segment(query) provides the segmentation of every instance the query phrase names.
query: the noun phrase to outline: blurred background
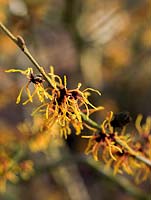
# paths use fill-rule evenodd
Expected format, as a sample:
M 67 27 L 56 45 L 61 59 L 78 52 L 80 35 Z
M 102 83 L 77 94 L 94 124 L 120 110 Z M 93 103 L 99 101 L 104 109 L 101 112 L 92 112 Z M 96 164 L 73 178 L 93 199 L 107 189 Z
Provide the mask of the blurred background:
M 43 67 L 48 71 L 51 64 L 55 67 L 55 72 L 61 76 L 67 74 L 68 88 L 76 88 L 78 82 L 82 82 L 82 88 L 91 87 L 101 91 L 102 95 L 101 98 L 94 94 L 90 98 L 94 104 L 104 106 L 105 110 L 97 116 L 97 120 L 100 124 L 107 112 L 111 110 L 114 112 L 125 111 L 129 111 L 134 120 L 139 113 L 142 113 L 145 117 L 151 114 L 150 104 L 151 100 L 151 29 L 151 1 L 149 0 L 90 0 L 26 0 L 0 0 L 0 21 L 4 23 L 15 35 L 21 35 L 25 40 L 32 54 Z M 3 73 L 5 69 L 14 68 L 25 69 L 32 66 L 31 62 L 24 55 L 6 35 L 0 32 L 0 74 L 1 78 L 0 91 L 0 121 L 1 127 L 4 132 L 11 130 L 15 132 L 17 124 L 29 118 L 32 108 L 31 104 L 25 107 L 15 104 L 17 94 L 22 85 L 26 82 L 21 75 Z M 48 171 L 44 172 L 32 177 L 28 182 L 24 182 L 17 186 L 10 186 L 8 194 L 0 197 L 0 199 L 12 199 L 16 200 L 20 199 L 39 200 L 66 200 L 71 199 L 63 184 Z M 101 177 L 89 167 L 81 164 L 76 166 L 76 173 L 82 183 L 85 199 L 103 200 L 114 199 L 133 199 L 135 198 L 123 192 L 116 184 L 111 182 L 102 175 Z M 66 142 L 70 152 L 74 155 L 80 154 L 84 151 L 86 144 L 81 138 L 71 136 Z M 151 186 L 148 182 L 147 184 L 142 186 L 148 193 Z M 41 155 L 31 155 L 39 158 Z

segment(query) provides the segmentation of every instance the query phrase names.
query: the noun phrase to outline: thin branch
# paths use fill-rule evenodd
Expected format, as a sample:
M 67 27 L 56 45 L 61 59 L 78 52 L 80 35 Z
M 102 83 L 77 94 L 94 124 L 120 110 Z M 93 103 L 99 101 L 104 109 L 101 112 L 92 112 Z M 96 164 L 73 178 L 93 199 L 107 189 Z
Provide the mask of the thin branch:
M 90 166 L 99 176 L 102 180 L 102 176 L 103 176 L 121 188 L 126 192 L 135 197 L 142 200 L 146 200 L 150 197 L 146 197 L 146 196 L 143 191 L 132 184 L 131 183 L 129 180 L 120 175 L 115 176 L 113 175 L 113 171 L 109 169 L 107 170 L 105 170 L 103 165 L 102 165 L 100 161 L 94 161 L 94 159 L 92 157 L 80 155 L 75 155 L 72 157 L 68 155 L 63 157 L 62 158 L 62 159 L 52 163 L 45 167 L 39 166 L 36 169 L 36 173 L 37 171 L 39 175 L 41 173 L 44 171 L 51 171 L 55 169 L 60 165 L 69 165 L 69 163 L 71 163 L 75 162 L 79 164 L 84 164 Z
M 57 138 L 57 142 L 52 141 L 50 144 L 48 153 L 49 157 L 47 160 L 54 164 L 58 162 L 60 162 L 60 164 L 56 165 L 51 172 L 52 175 L 55 179 L 57 181 L 59 180 L 58 184 L 62 184 L 63 188 L 64 186 L 70 198 L 70 200 L 90 200 L 89 194 L 82 177 L 81 176 L 77 165 L 76 160 L 73 159 L 73 155 L 71 155 L 70 151 L 67 146 L 65 142 L 62 138 Z M 50 170 L 52 169 L 49 165 L 48 169 Z M 64 160 L 65 158 L 66 162 L 65 164 Z M 63 155 L 62 153 L 63 151 Z
M 5 34 L 18 46 L 29 59 L 34 65 L 37 69 L 43 76 L 44 78 L 48 83 L 52 88 L 50 77 L 49 79 L 49 77 L 45 72 L 44 70 L 33 57 L 27 47 L 23 38 L 20 36 L 15 37 L 0 21 L 0 27 Z M 128 150 L 130 154 L 136 158 L 138 160 L 144 163 L 150 167 L 151 167 L 151 160 L 150 160 L 146 158 L 141 155 L 134 153 L 132 152 L 135 152 L 132 148 L 130 152 L 130 146 L 129 148 L 125 145 L 117 138 L 115 138 L 117 143 L 119 144 L 127 150 Z M 101 130 L 101 127 L 97 123 L 86 116 L 85 114 L 81 113 L 81 115 L 84 121 L 88 123 L 90 125 L 99 130 Z
M 52 161 L 46 165 L 42 166 L 44 165 L 35 166 L 35 171 L 37 172 L 34 174 L 38 176 L 44 172 L 48 172 L 47 171 L 52 173 L 57 169 L 62 166 L 70 166 L 72 162 L 73 163 L 85 165 L 89 167 L 95 172 L 96 172 L 98 177 L 102 180 L 102 178 L 104 178 L 115 184 L 124 191 L 130 195 L 134 196 L 132 197 L 137 197 L 137 199 L 146 200 L 151 196 L 146 196 L 146 194 L 140 189 L 139 189 L 134 185 L 127 179 L 124 177 L 120 175 L 116 175 L 116 176 L 113 175 L 113 171 L 110 169 L 106 170 L 100 161 L 94 161 L 94 160 L 91 156 L 75 155 L 74 156 L 67 153 L 60 158 L 62 159 L 58 159 L 52 162 Z M 25 180 L 20 180 L 21 182 Z M 73 173 L 72 176 L 74 176 Z
M 34 65 L 37 69 L 43 76 L 44 78 L 51 87 L 52 87 L 50 78 L 49 77 L 45 72 L 43 68 L 43 67 L 40 66 L 38 62 L 34 59 L 27 47 L 23 38 L 20 36 L 15 37 L 6 27 L 5 25 L 0 22 L 0 27 L 5 34 L 18 46 L 29 59 Z

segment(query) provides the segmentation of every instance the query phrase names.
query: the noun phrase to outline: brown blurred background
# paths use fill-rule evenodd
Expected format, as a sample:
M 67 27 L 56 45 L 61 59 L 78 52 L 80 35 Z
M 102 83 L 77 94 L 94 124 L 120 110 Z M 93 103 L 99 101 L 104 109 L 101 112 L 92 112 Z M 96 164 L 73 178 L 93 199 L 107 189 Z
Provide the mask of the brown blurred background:
M 0 19 L 14 34 L 23 36 L 27 44 L 33 55 L 44 68 L 48 71 L 51 64 L 55 67 L 55 72 L 61 76 L 67 74 L 68 84 L 68 88 L 75 88 L 78 82 L 82 82 L 83 88 L 90 87 L 100 90 L 102 94 L 101 98 L 94 94 L 90 98 L 95 105 L 101 105 L 105 107 L 105 111 L 101 114 L 97 120 L 101 122 L 107 111 L 111 110 L 115 112 L 122 111 L 129 111 L 134 119 L 141 112 L 144 116 L 151 115 L 150 103 L 151 101 L 151 55 L 151 0 L 84 0 L 4 0 L 0 0 Z M 21 75 L 9 74 L 4 73 L 4 69 L 15 68 L 19 68 L 23 69 L 33 66 L 25 56 L 12 42 L 12 41 L 0 31 L 0 72 L 1 76 L 0 93 L 0 120 L 3 125 L 15 128 L 18 123 L 28 118 L 32 109 L 30 105 L 25 107 L 15 104 L 15 100 L 18 93 L 19 89 L 25 81 Z M 0 198 L 16 200 L 20 199 L 41 200 L 63 200 L 70 199 L 65 193 L 62 187 L 52 179 L 46 172 L 42 175 L 34 177 L 28 182 L 12 189 L 13 195 Z M 112 194 L 112 199 L 134 199 L 124 193 L 116 186 L 103 178 L 101 179 L 87 167 L 82 165 L 80 168 L 80 173 L 89 192 L 90 199 L 97 200 L 106 200 L 110 199 Z M 78 153 L 83 152 L 85 145 L 81 139 L 71 137 L 67 142 L 73 153 Z M 145 185 L 146 188 L 151 186 Z

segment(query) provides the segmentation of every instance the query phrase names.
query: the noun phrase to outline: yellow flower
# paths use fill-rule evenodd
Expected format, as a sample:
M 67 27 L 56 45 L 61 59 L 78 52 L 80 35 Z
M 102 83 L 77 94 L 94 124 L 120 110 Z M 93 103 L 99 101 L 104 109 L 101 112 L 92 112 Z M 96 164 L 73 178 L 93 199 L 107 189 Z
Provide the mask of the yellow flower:
M 87 117 L 92 113 L 99 110 L 103 110 L 103 107 L 96 107 L 89 102 L 88 97 L 91 91 L 97 92 L 101 96 L 100 92 L 91 88 L 88 88 L 82 91 L 80 90 L 81 86 L 81 83 L 78 84 L 77 88 L 73 89 L 68 89 L 67 84 L 66 75 L 63 80 L 57 75 L 55 75 L 53 67 L 50 67 L 50 73 L 48 73 L 47 77 L 49 81 L 49 87 L 45 88 L 44 89 L 42 76 L 38 75 L 34 75 L 31 67 L 26 70 L 21 70 L 13 69 L 5 71 L 7 72 L 19 72 L 24 75 L 28 78 L 27 85 L 23 86 L 17 98 L 16 104 L 20 102 L 22 93 L 25 87 L 28 98 L 23 104 L 24 105 L 29 102 L 33 102 L 33 98 L 36 94 L 39 100 L 42 104 L 37 108 L 33 111 L 32 115 L 38 112 L 44 113 L 47 121 L 47 128 L 52 127 L 57 122 L 60 127 L 60 135 L 66 137 L 71 134 L 71 125 L 75 130 L 77 135 L 80 134 L 83 129 L 83 122 L 81 112 L 86 113 Z M 34 91 L 31 93 L 29 86 L 30 82 L 34 84 Z
M 141 114 L 139 115 L 138 115 L 135 123 L 136 127 L 137 130 L 140 135 L 144 137 L 148 137 L 151 131 L 151 117 L 149 117 L 151 116 L 147 117 L 146 121 L 147 122 L 142 125 L 141 124 L 143 117 Z
M 20 103 L 22 94 L 24 89 L 26 89 L 26 91 L 28 98 L 24 103 L 23 101 L 23 105 L 24 105 L 30 102 L 33 102 L 33 98 L 37 93 L 38 98 L 40 102 L 44 102 L 45 98 L 48 98 L 49 95 L 45 90 L 43 86 L 44 79 L 43 81 L 42 75 L 34 75 L 33 70 L 32 68 L 27 68 L 26 70 L 14 69 L 7 70 L 4 72 L 18 72 L 27 77 L 28 81 L 26 85 L 22 87 L 17 98 L 16 103 L 17 104 L 19 104 Z M 32 83 L 34 84 L 34 90 L 31 94 L 31 92 L 29 88 L 29 84 Z
M 33 175 L 34 171 L 33 166 L 33 162 L 30 160 L 24 160 L 23 162 L 19 163 L 20 173 L 21 177 L 26 180 L 27 179 L 31 176 Z
M 23 141 L 20 142 L 24 142 L 27 146 L 28 144 L 29 149 L 33 152 L 44 151 L 46 151 L 49 145 L 50 141 L 52 137 L 52 133 L 53 129 L 51 128 L 46 127 L 45 119 L 40 115 L 36 115 L 33 117 L 33 121 L 32 123 L 28 121 L 21 123 L 18 125 L 18 129 L 20 132 L 20 137 L 23 138 Z
M 102 123 L 100 127 L 101 129 L 100 131 L 96 133 L 96 131 L 90 136 L 81 136 L 84 138 L 88 138 L 89 140 L 88 145 L 85 151 L 87 155 L 88 154 L 92 153 L 93 156 L 95 160 L 100 160 L 101 158 L 104 162 L 107 168 L 111 166 L 114 168 L 114 174 L 118 173 L 122 173 L 122 170 L 128 173 L 128 174 L 132 174 L 133 172 L 131 168 L 129 166 L 128 154 L 128 150 L 132 153 L 133 153 L 129 145 L 131 141 L 128 134 L 127 136 L 124 132 L 125 129 L 122 129 L 120 133 L 116 131 L 117 132 L 114 132 L 114 128 L 112 127 L 113 123 L 112 123 L 114 118 L 114 120 L 116 119 L 113 117 L 113 112 L 109 112 L 106 118 Z M 128 149 L 126 150 L 124 149 L 122 145 L 123 145 Z M 116 120 L 116 124 L 118 124 L 117 119 Z M 115 122 L 114 121 L 114 125 L 115 125 Z
M 32 152 L 45 151 L 48 147 L 50 142 L 51 136 L 51 134 L 49 133 L 45 133 L 46 132 L 42 133 L 37 133 L 29 142 L 29 147 Z
M 8 180 L 9 181 L 13 183 L 16 183 L 18 180 L 18 178 L 16 174 L 16 169 L 17 163 L 11 158 L 10 157 L 9 153 L 7 153 L 3 148 L 3 152 L 1 149 L 0 156 L 0 192 L 5 192 L 6 188 L 6 184 Z
M 64 76 L 64 80 L 62 82 L 62 80 L 59 76 L 54 74 L 53 66 L 52 68 L 51 66 L 49 75 L 52 89 L 51 90 L 51 94 L 49 97 L 49 101 L 46 103 L 37 108 L 33 113 L 34 114 L 38 111 L 42 111 L 42 108 L 44 108 L 45 113 L 47 121 L 47 126 L 50 127 L 55 123 L 57 122 L 60 127 L 60 135 L 65 137 L 66 138 L 68 137 L 66 136 L 71 134 L 71 125 L 73 126 L 76 131 L 77 135 L 81 133 L 81 130 L 83 130 L 83 123 L 82 119 L 81 112 L 85 112 L 88 117 L 94 110 L 98 111 L 104 108 L 102 107 L 97 108 L 90 103 L 88 99 L 89 94 L 88 90 L 94 91 L 98 93 L 100 95 L 98 91 L 88 88 L 82 91 L 80 90 L 81 84 L 79 83 L 76 89 L 68 89 L 67 87 L 67 83 L 66 76 Z M 92 109 L 88 108 L 91 107 Z
M 137 145 L 139 144 L 139 149 L 138 149 L 142 155 L 148 157 L 150 160 L 151 158 L 151 118 L 149 115 L 146 119 L 146 122 L 143 124 L 141 124 L 143 117 L 142 115 L 138 115 L 135 123 L 136 128 L 141 138 L 141 142 L 140 140 Z
M 135 181 L 138 185 L 139 184 L 144 181 L 149 177 L 150 179 L 151 175 L 151 172 L 150 167 L 149 167 L 143 163 L 141 163 L 139 168 L 135 171 L 134 178 L 135 176 Z

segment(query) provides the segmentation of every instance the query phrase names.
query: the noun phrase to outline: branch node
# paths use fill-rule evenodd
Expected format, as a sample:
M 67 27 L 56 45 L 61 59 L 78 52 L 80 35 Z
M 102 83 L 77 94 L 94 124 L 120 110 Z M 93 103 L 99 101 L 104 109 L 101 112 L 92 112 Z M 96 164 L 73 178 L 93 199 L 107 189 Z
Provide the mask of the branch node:
M 21 49 L 23 51 L 25 51 L 26 46 L 25 43 L 24 39 L 19 35 L 17 37 L 17 41 L 16 41 L 18 45 Z

